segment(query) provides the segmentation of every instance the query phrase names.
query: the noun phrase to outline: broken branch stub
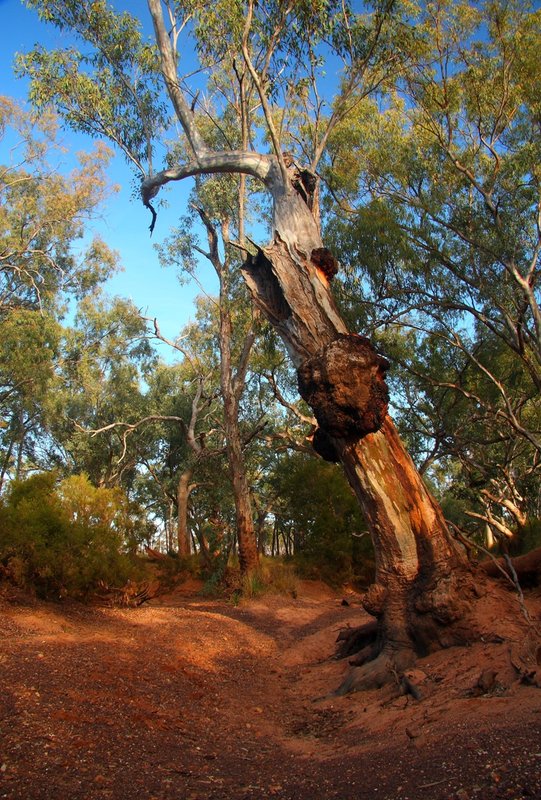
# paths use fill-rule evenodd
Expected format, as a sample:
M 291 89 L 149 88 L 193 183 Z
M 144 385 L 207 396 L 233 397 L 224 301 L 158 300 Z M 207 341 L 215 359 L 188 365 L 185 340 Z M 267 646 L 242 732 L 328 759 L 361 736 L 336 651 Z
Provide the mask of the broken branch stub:
M 388 361 L 377 353 L 367 338 L 353 334 L 339 336 L 317 354 L 303 362 L 297 372 L 300 395 L 312 408 L 320 426 L 328 436 L 349 441 L 358 439 L 379 430 L 387 413 L 389 396 L 384 374 L 389 367 Z
M 334 278 L 338 271 L 339 267 L 338 261 L 337 261 L 328 248 L 322 247 L 313 249 L 311 253 L 311 261 L 325 276 L 329 282 Z

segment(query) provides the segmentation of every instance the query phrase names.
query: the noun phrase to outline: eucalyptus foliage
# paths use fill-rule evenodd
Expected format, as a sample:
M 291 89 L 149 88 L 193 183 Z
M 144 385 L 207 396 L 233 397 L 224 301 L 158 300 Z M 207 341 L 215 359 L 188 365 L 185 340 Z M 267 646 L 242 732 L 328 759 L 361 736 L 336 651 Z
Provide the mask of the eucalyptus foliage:
M 265 183 L 272 155 L 285 175 L 287 157 L 319 177 L 327 233 L 343 263 L 341 303 L 353 328 L 372 335 L 395 363 L 393 404 L 417 461 L 441 494 L 449 493 L 496 529 L 515 526 L 539 513 L 541 318 L 539 307 L 539 136 L 541 91 L 538 66 L 540 12 L 526 2 L 377 2 L 362 4 L 342 2 L 163 2 L 149 1 L 150 19 L 121 12 L 103 2 L 30 1 L 28 5 L 71 37 L 63 51 L 45 52 L 41 47 L 20 58 L 20 69 L 31 77 L 32 99 L 42 109 L 53 103 L 72 127 L 116 143 L 143 178 L 147 205 L 165 182 L 216 172 L 220 175 L 199 180 L 199 199 L 220 222 L 234 201 L 241 171 Z M 194 240 L 187 226 L 182 226 L 161 254 L 170 259 L 172 244 L 193 269 Z M 183 129 L 180 135 L 171 123 L 167 103 Z M 167 31 L 158 21 L 167 12 Z M 269 222 L 260 212 L 252 218 L 256 221 Z
M 101 239 L 88 237 L 84 245 L 85 226 L 108 192 L 105 170 L 109 156 L 108 150 L 99 144 L 92 154 L 80 154 L 78 166 L 67 175 L 61 175 L 55 167 L 60 152 L 57 118 L 49 111 L 39 115 L 25 112 L 10 99 L 0 97 L 0 135 L 9 148 L 11 159 L 0 166 L 0 320 L 2 327 L 0 351 L 0 488 L 7 477 L 20 477 L 24 463 L 39 465 L 41 446 L 48 439 L 45 407 L 58 375 L 63 339 L 62 321 L 72 302 L 81 301 L 112 273 L 116 266 L 116 257 Z
M 541 318 L 539 284 L 541 155 L 539 134 L 541 86 L 537 60 L 541 39 L 541 12 L 520 1 L 512 2 L 419 4 L 415 12 L 415 52 L 378 103 L 358 109 L 337 130 L 330 145 L 332 164 L 328 173 L 330 187 L 328 232 L 345 265 L 342 299 L 355 326 L 371 329 L 396 366 L 394 404 L 413 452 L 441 493 L 451 492 L 498 531 L 498 522 L 512 531 L 540 513 L 539 468 L 541 461 Z

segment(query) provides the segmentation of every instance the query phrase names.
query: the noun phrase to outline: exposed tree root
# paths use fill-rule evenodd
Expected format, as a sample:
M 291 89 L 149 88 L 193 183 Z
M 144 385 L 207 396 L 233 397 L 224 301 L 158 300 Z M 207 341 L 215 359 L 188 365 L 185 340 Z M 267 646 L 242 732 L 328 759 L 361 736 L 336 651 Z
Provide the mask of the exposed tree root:
M 348 662 L 351 666 L 361 666 L 366 663 L 375 659 L 379 653 L 380 647 L 375 641 L 373 644 L 365 646 L 354 655 Z
M 341 685 L 333 692 L 333 696 L 343 696 L 350 693 L 380 688 L 385 685 L 393 682 L 399 685 L 404 671 L 415 663 L 416 658 L 413 650 L 407 648 L 393 652 L 385 649 L 373 660 L 360 667 L 355 667 L 350 670 Z
M 336 640 L 338 645 L 336 657 L 338 659 L 346 658 L 363 650 L 368 647 L 372 649 L 377 637 L 378 629 L 378 623 L 376 619 L 357 627 L 347 627 L 341 629 Z
M 511 562 L 522 588 L 532 588 L 541 585 L 541 547 L 524 555 L 511 559 Z M 509 570 L 505 559 L 485 561 L 479 565 L 479 569 L 489 576 L 496 578 L 502 578 L 504 574 L 509 575 Z

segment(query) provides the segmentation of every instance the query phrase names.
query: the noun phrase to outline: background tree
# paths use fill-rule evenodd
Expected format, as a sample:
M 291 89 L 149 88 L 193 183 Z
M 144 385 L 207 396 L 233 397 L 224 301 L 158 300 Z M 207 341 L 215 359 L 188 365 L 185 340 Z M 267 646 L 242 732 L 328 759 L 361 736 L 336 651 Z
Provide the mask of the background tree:
M 117 298 L 113 300 L 95 294 L 82 300 L 73 319 L 73 325 L 65 328 L 55 382 L 47 403 L 47 417 L 53 442 L 49 456 L 50 461 L 70 472 L 84 471 L 97 486 L 122 486 L 129 492 L 135 479 L 138 460 L 138 449 L 127 450 L 125 441 L 112 425 L 117 418 L 131 423 L 140 416 L 146 403 L 142 383 L 157 359 L 146 338 L 146 327 L 136 308 L 128 301 Z M 89 430 L 109 426 L 108 435 L 99 437 L 89 435 Z
M 156 505 L 162 507 L 161 517 L 171 533 L 176 509 L 176 533 L 168 535 L 168 550 L 176 550 L 182 558 L 190 554 L 195 532 L 190 524 L 191 494 L 207 482 L 200 474 L 205 471 L 204 461 L 211 460 L 214 464 L 224 453 L 219 404 L 211 369 L 188 340 L 192 330 L 198 331 L 197 326 L 193 325 L 181 333 L 182 344 L 171 343 L 184 354 L 184 361 L 171 365 L 161 364 L 149 377 L 149 389 L 145 399 L 145 415 L 132 424 L 116 422 L 114 427 L 123 431 L 123 437 L 137 440 L 142 430 L 151 443 L 150 448 L 142 451 L 140 462 L 142 469 L 140 480 L 152 496 L 152 485 L 157 495 Z M 161 339 L 161 332 L 154 321 L 156 333 Z M 199 546 L 204 551 L 206 543 L 199 541 Z
M 218 321 L 218 333 L 216 345 L 220 378 L 219 383 L 223 407 L 223 423 L 226 453 L 236 510 L 236 530 L 241 573 L 249 573 L 258 569 L 258 553 L 251 504 L 250 489 L 243 457 L 243 439 L 239 421 L 241 400 L 245 386 L 250 356 L 256 337 L 255 328 L 256 324 L 250 312 L 250 304 L 235 274 L 235 266 L 238 274 L 239 255 L 231 248 L 230 239 L 234 227 L 236 233 L 241 232 L 244 224 L 242 205 L 239 212 L 239 182 L 221 178 L 198 182 L 193 199 L 194 210 L 204 226 L 206 245 L 202 246 L 193 236 L 189 219 L 185 221 L 186 227 L 177 230 L 160 252 L 162 263 L 180 263 L 182 269 L 190 273 L 194 267 L 194 252 L 199 253 L 212 265 L 218 281 L 218 295 L 216 306 Z
M 0 348 L 0 411 L 2 418 L 0 433 L 1 466 L 0 487 L 8 477 L 20 477 L 27 465 L 40 465 L 40 446 L 47 439 L 44 403 L 52 384 L 59 354 L 62 334 L 61 323 L 70 299 L 81 299 L 108 276 L 116 265 L 115 256 L 100 239 L 94 238 L 84 247 L 80 245 L 87 222 L 107 194 L 105 172 L 109 152 L 101 145 L 93 153 L 80 155 L 80 166 L 64 177 L 55 170 L 54 159 L 58 147 L 56 119 L 49 113 L 34 115 L 26 113 L 8 98 L 0 97 L 0 136 L 10 143 L 11 162 L 0 165 L 0 318 L 3 333 Z

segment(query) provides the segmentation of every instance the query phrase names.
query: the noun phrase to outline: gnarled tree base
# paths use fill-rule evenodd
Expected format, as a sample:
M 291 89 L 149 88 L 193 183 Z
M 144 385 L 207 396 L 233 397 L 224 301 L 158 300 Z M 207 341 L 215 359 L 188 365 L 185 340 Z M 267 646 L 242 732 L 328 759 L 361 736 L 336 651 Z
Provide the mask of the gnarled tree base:
M 454 574 L 443 580 L 443 585 L 433 586 L 431 590 L 419 594 L 412 586 L 401 598 L 393 597 L 379 609 L 375 600 L 381 592 L 374 588 L 367 593 L 367 606 L 378 611 L 378 617 L 359 627 L 342 629 L 337 640 L 337 658 L 348 658 L 351 668 L 332 696 L 341 696 L 354 692 L 375 689 L 391 683 L 402 687 L 407 680 L 403 674 L 413 667 L 417 660 L 435 651 L 454 647 L 469 646 L 478 642 L 503 644 L 507 640 L 500 633 L 505 618 L 505 629 L 514 631 L 507 641 L 515 647 L 517 642 L 528 643 L 529 654 L 524 653 L 523 664 L 534 654 L 540 652 L 541 634 L 523 615 L 518 596 L 508 591 L 504 584 L 488 579 L 481 569 L 475 575 L 466 571 L 461 575 Z M 396 607 L 402 607 L 402 625 L 397 625 Z M 536 669 L 535 655 L 531 667 Z M 393 623 L 387 622 L 388 615 Z

